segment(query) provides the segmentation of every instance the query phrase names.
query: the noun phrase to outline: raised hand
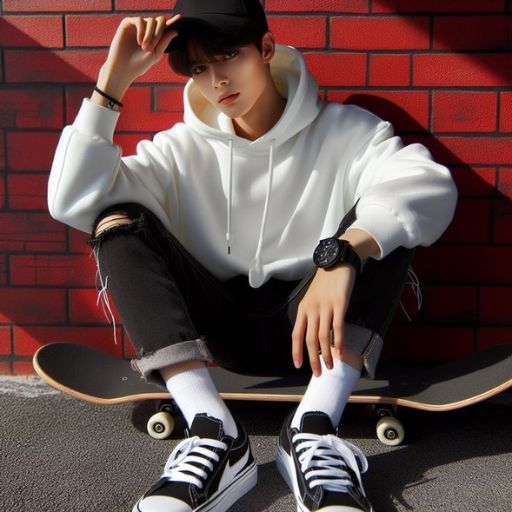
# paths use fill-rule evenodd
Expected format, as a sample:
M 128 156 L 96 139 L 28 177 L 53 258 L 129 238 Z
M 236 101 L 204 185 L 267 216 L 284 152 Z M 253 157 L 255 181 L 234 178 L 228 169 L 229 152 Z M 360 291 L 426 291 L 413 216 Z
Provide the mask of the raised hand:
M 177 30 L 172 30 L 172 26 L 182 15 L 177 15 L 170 19 L 160 16 L 156 18 L 129 17 L 122 20 L 115 34 L 110 47 L 107 59 L 100 71 L 98 81 L 98 87 L 120 101 L 123 96 L 134 80 L 145 73 L 161 59 L 165 50 L 173 38 L 177 36 Z

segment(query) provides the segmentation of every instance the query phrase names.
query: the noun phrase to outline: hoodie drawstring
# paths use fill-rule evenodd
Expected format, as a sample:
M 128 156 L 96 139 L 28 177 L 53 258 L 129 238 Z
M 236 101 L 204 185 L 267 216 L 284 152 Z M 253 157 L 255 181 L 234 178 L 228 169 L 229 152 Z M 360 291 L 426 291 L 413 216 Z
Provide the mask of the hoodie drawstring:
M 274 145 L 274 141 L 272 141 L 270 147 L 268 174 L 267 188 L 265 201 L 258 242 L 256 253 L 254 257 L 253 263 L 259 266 L 262 249 L 264 233 L 268 214 L 268 206 L 269 206 L 273 177 L 273 163 Z
M 227 216 L 227 225 L 226 238 L 228 256 L 230 253 L 230 248 L 231 226 L 231 219 L 232 201 L 233 161 L 233 139 L 229 139 L 229 152 L 228 175 L 228 193 Z
M 262 217 L 257 245 L 256 252 L 249 268 L 249 281 L 252 287 L 259 287 L 263 282 L 263 277 L 261 257 L 264 236 L 268 214 L 273 180 L 274 166 L 274 156 L 275 140 L 272 140 L 270 145 L 268 169 L 268 177 L 266 194 L 263 213 Z M 230 253 L 232 198 L 233 164 L 233 139 L 229 139 L 228 186 L 227 223 L 226 238 L 228 254 Z

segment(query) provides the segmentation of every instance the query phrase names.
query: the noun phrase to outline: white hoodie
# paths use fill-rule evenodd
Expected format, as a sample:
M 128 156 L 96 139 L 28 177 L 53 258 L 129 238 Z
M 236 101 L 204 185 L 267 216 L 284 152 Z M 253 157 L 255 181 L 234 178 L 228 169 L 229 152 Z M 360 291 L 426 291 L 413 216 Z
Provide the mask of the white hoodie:
M 107 207 L 124 202 L 137 202 L 149 208 L 200 263 L 222 281 L 240 274 L 248 275 L 251 287 L 258 288 L 272 276 L 285 280 L 300 279 L 313 268 L 312 253 L 320 239 L 334 235 L 342 218 L 358 199 L 355 227 L 367 231 L 380 245 L 380 259 L 399 246 L 431 245 L 443 232 L 453 217 L 457 192 L 448 170 L 433 161 L 425 146 L 414 144 L 404 147 L 389 123 L 356 106 L 322 102 L 318 98 L 318 85 L 307 69 L 301 54 L 291 47 L 279 46 L 271 64 L 272 75 L 280 93 L 287 98 L 286 108 L 280 120 L 270 131 L 253 142 L 235 135 L 232 121 L 209 104 L 190 79 L 184 90 L 184 122 L 156 134 L 153 141 L 140 141 L 135 156 L 121 157 L 120 148 L 111 142 L 119 114 L 85 99 L 75 122 L 64 129 L 55 156 L 49 180 L 48 201 L 50 214 L 57 220 L 89 233 L 98 214 Z

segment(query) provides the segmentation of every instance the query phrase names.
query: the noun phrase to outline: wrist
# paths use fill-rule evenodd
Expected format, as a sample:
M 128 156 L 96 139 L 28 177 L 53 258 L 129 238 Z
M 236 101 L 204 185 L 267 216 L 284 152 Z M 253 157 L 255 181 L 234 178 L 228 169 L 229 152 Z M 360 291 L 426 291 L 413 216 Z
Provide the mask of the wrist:
M 106 62 L 100 70 L 97 81 L 96 86 L 108 95 L 120 102 L 121 102 L 126 92 L 131 85 L 131 81 L 125 79 L 118 73 L 113 72 L 108 64 Z M 96 97 L 99 96 L 95 92 Z
M 380 254 L 380 247 L 374 238 L 366 231 L 359 229 L 352 229 L 348 228 L 339 238 L 341 240 L 345 240 L 349 242 L 351 247 L 356 253 L 358 255 L 362 262 L 373 256 Z

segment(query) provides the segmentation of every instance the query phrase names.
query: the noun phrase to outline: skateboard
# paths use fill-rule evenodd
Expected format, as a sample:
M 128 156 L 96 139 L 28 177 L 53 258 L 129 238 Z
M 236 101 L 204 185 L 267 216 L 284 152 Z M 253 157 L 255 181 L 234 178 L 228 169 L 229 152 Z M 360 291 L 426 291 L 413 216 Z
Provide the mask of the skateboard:
M 382 366 L 374 381 L 361 377 L 348 402 L 374 405 L 377 418 L 376 434 L 379 440 L 387 445 L 394 446 L 402 443 L 405 436 L 404 427 L 396 415 L 397 408 L 404 407 L 429 411 L 448 411 L 468 406 L 480 402 L 512 387 L 512 344 L 493 347 L 454 361 L 428 367 Z M 130 361 L 112 356 L 83 345 L 66 343 L 54 343 L 40 347 L 34 356 L 33 365 L 38 375 L 54 388 L 79 399 L 97 404 L 111 405 L 152 399 L 162 401 L 157 413 L 150 418 L 147 424 L 148 434 L 158 439 L 169 437 L 174 427 L 174 418 L 178 411 L 166 389 L 144 381 L 132 370 Z M 300 402 L 306 388 L 308 378 L 304 375 L 288 376 L 261 376 L 239 374 L 219 367 L 211 366 L 211 375 L 222 397 L 227 400 L 281 401 Z

